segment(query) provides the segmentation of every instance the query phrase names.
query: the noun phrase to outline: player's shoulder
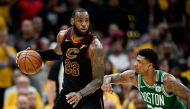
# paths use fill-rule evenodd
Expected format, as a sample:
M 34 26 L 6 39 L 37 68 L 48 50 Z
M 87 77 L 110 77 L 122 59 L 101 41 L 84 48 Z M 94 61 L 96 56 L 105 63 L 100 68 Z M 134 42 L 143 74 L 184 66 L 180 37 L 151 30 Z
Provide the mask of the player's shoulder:
M 100 41 L 98 41 L 100 40 L 96 38 L 94 39 L 93 39 L 89 46 L 88 52 L 90 57 L 95 54 L 99 55 L 100 56 L 104 56 L 104 50 L 102 45 Z
M 173 81 L 176 81 L 176 78 L 172 75 L 168 73 L 164 75 L 163 80 L 164 84 L 165 83 Z
M 69 29 L 70 28 L 64 30 L 60 30 L 57 36 L 57 42 L 60 43 L 58 42 L 62 43 L 63 39 L 64 41 L 65 35 Z
M 103 47 L 100 41 L 97 37 L 94 37 L 90 45 L 91 48 L 103 48 Z
M 58 36 L 64 36 L 65 34 L 69 29 L 68 27 L 68 29 L 60 30 Z

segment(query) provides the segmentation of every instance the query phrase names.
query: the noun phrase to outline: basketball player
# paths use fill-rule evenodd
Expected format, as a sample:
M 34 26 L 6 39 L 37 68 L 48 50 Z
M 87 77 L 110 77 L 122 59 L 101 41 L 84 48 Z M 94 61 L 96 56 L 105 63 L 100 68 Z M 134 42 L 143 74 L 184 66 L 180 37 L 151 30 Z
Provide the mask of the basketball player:
M 38 52 L 43 60 L 53 60 L 62 58 L 64 65 L 64 77 L 63 88 L 53 108 L 54 109 L 73 109 L 71 108 L 80 109 L 102 109 L 103 107 L 102 101 L 103 93 L 100 87 L 103 83 L 104 69 L 104 55 L 103 48 L 100 42 L 89 30 L 90 21 L 88 12 L 84 8 L 80 8 L 73 11 L 72 16 L 70 20 L 72 27 L 65 30 L 60 31 L 57 37 L 57 45 L 55 49 L 51 49 L 47 50 L 39 51 Z M 18 54 L 17 58 L 20 55 Z
M 112 90 L 111 85 L 112 84 L 127 83 L 131 83 L 138 88 L 138 89 L 141 94 L 143 99 L 146 104 L 148 109 L 186 109 L 186 106 L 177 98 L 179 97 L 185 100 L 189 103 L 190 103 L 190 90 L 182 84 L 178 82 L 174 76 L 163 71 L 155 69 L 158 58 L 157 54 L 151 49 L 143 49 L 138 52 L 136 59 L 135 66 L 136 71 L 134 70 L 129 70 L 125 71 L 122 73 L 108 75 L 104 76 L 104 82 L 102 86 L 103 91 L 108 91 L 108 92 Z

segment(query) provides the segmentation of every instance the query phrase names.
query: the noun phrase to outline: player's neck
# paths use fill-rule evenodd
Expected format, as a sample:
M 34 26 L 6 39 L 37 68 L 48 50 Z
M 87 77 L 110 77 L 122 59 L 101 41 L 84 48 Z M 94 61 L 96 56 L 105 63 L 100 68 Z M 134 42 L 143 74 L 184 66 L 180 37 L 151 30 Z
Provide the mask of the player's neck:
M 156 74 L 155 69 L 152 69 L 148 71 L 147 72 L 144 76 L 143 74 L 143 79 L 147 84 L 151 86 L 155 84 L 156 80 Z
M 79 42 L 85 38 L 83 37 L 78 36 L 76 33 L 75 33 L 73 33 L 72 40 L 75 42 Z

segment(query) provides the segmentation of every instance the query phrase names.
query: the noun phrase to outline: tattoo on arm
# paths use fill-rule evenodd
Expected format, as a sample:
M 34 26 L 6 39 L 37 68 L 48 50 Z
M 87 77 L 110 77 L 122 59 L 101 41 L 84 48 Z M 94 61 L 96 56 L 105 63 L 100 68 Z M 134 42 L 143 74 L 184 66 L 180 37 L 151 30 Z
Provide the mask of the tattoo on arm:
M 55 49 L 54 50 L 56 54 L 61 55 L 62 54 L 61 47 L 62 42 L 63 43 L 65 36 L 65 35 L 67 31 L 68 30 L 63 30 L 59 32 L 57 36 L 57 44 Z
M 110 75 L 111 77 L 111 83 L 116 84 L 125 83 L 129 82 L 134 83 L 136 80 L 135 71 L 133 70 L 128 70 L 126 71 L 122 72 L 124 73 L 118 73 Z
M 188 103 L 186 104 L 190 104 L 190 90 L 181 83 L 176 80 L 175 77 L 174 77 L 170 75 L 166 75 L 169 76 L 165 78 L 167 78 L 165 84 L 164 82 L 165 87 L 164 85 L 166 92 L 170 93 L 169 92 L 175 93 L 174 94 L 183 99 Z
M 111 83 L 115 84 L 124 82 L 125 81 L 122 75 L 120 74 L 122 73 L 118 73 L 110 75 L 111 77 Z
M 86 87 L 81 90 L 80 89 L 80 93 L 81 93 L 83 97 L 89 95 L 90 93 L 94 93 L 95 91 L 101 87 L 103 81 L 104 71 L 104 51 L 99 41 L 97 43 L 97 40 L 95 39 L 96 41 L 93 41 L 92 45 L 90 49 L 92 50 L 90 54 L 90 56 L 92 64 L 92 71 L 93 79 Z

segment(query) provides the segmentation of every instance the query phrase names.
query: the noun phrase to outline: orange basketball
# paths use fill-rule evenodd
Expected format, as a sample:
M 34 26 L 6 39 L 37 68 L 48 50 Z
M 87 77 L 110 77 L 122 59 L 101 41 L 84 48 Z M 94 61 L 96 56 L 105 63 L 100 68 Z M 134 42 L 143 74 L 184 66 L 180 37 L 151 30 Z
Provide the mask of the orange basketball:
M 38 73 L 40 70 L 42 65 L 42 61 L 40 56 L 36 51 L 32 50 L 24 50 L 20 55 L 18 58 L 17 62 L 18 66 L 21 71 L 22 72 L 26 74 L 31 75 Z

